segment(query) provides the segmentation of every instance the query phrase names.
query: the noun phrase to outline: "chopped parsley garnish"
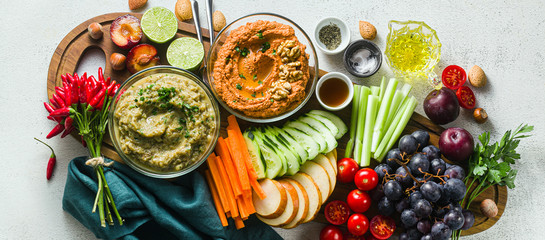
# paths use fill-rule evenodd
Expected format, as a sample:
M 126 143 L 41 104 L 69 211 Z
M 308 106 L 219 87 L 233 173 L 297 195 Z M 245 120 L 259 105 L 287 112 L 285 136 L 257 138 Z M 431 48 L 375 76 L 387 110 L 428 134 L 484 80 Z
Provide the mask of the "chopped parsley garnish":
M 256 80 L 257 79 L 257 75 L 256 74 L 253 76 L 253 80 Z
M 239 78 L 240 77 L 244 79 L 246 79 L 244 75 L 243 74 L 239 74 Z
M 264 53 L 266 51 L 270 48 L 270 43 L 269 42 L 265 42 L 262 47 L 261 51 Z
M 145 97 L 140 97 L 140 101 L 144 101 L 145 99 Z
M 274 99 L 271 99 L 271 102 L 274 102 Z
M 235 49 L 235 51 L 240 52 L 240 47 L 236 46 Z
M 256 96 L 255 92 L 250 95 L 255 98 Z
M 248 48 L 245 47 L 240 53 L 243 57 L 246 57 L 250 52 L 248 49 Z
M 258 39 L 263 39 L 262 29 L 261 31 L 260 29 L 256 35 L 260 38 Z
M 239 90 L 243 89 L 241 88 L 243 87 L 239 84 L 236 84 L 236 88 Z
M 276 49 L 273 49 L 272 55 L 276 55 Z
M 258 84 L 262 84 L 264 83 L 260 80 L 259 79 Z

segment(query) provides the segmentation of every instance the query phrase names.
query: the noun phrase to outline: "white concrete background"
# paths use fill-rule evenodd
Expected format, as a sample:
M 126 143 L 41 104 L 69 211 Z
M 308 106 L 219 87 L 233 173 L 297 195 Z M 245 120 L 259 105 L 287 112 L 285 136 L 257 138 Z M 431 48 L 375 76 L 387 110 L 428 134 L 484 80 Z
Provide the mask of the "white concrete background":
M 545 144 L 545 96 L 545 5 L 543 1 L 395 1 L 332 1 L 328 0 L 294 1 L 277 1 L 215 1 L 214 8 L 223 11 L 228 22 L 247 14 L 266 11 L 278 13 L 290 18 L 299 24 L 312 36 L 314 25 L 323 17 L 334 16 L 347 21 L 352 31 L 352 40 L 360 39 L 358 31 L 358 20 L 366 20 L 374 24 L 378 31 L 377 44 L 384 50 L 388 20 L 422 20 L 436 30 L 443 45 L 438 72 L 447 65 L 456 64 L 468 69 L 475 64 L 481 65 L 488 77 L 489 83 L 484 89 L 474 89 L 479 105 L 488 111 L 491 119 L 484 125 L 474 124 L 470 112 L 463 111 L 458 119 L 446 127 L 456 126 L 463 127 L 476 136 L 485 131 L 491 131 L 494 138 L 500 138 L 504 132 L 526 122 L 535 125 L 534 137 L 523 141 L 518 149 L 523 158 L 516 166 L 519 170 L 515 189 L 510 191 L 507 207 L 500 221 L 487 231 L 463 239 L 542 239 L 545 234 L 544 205 L 545 194 L 544 159 L 542 149 Z M 47 120 L 42 102 L 46 100 L 46 80 L 49 63 L 56 46 L 69 31 L 85 20 L 104 13 L 129 11 L 127 1 L 59 1 L 32 1 L 2 1 L 0 9 L 0 27 L 2 35 L 0 64 L 2 71 L 1 83 L 0 142 L 1 157 L 0 178 L 0 239 L 93 239 L 94 235 L 60 207 L 66 176 L 67 163 L 74 157 L 86 154 L 86 150 L 71 138 L 47 140 L 57 151 L 58 161 L 53 178 L 46 182 L 45 173 L 49 150 L 31 139 L 36 136 L 43 140 L 54 124 Z M 288 231 L 278 230 L 285 239 L 317 239 L 323 224 L 309 223 Z M 325 70 L 345 72 L 340 55 L 328 56 L 319 53 L 320 67 Z M 104 57 L 95 52 L 80 68 L 80 72 L 87 71 L 95 74 L 97 67 L 103 65 Z M 384 63 L 379 72 L 370 79 L 352 79 L 367 84 L 377 84 L 381 75 L 392 76 L 391 72 Z M 174 9 L 175 1 L 150 0 L 144 10 L 159 5 Z M 430 88 L 425 84 L 415 86 L 413 93 L 421 102 Z M 206 24 L 204 1 L 200 3 L 201 20 Z M 416 111 L 423 114 L 421 103 Z

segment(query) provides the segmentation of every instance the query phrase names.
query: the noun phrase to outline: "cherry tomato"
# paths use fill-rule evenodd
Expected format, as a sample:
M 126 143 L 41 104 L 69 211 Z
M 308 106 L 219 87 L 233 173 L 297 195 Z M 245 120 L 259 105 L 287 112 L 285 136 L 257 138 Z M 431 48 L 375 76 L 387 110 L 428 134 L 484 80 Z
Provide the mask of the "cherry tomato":
M 357 163 L 354 159 L 350 158 L 344 158 L 339 161 L 337 165 L 338 169 L 337 179 L 341 182 L 346 183 L 352 182 L 356 173 L 359 169 L 359 167 Z
M 324 210 L 324 214 L 326 218 L 331 224 L 340 225 L 344 223 L 348 220 L 350 213 L 349 207 L 347 203 L 339 200 L 334 200 L 336 201 L 332 201 L 327 204 Z
M 328 225 L 321 230 L 320 235 L 320 240 L 343 240 L 343 235 L 341 230 L 337 227 L 333 225 Z
M 352 234 L 356 236 L 360 236 L 366 233 L 369 227 L 369 222 L 368 218 L 364 215 L 360 213 L 356 213 L 351 215 L 348 221 L 347 225 L 348 231 Z
M 362 213 L 368 210 L 371 204 L 371 199 L 368 193 L 358 189 L 355 189 L 348 194 L 347 199 L 347 203 L 352 211 L 356 212 L 357 213 Z
M 476 103 L 476 99 L 474 94 L 472 90 L 467 86 L 462 86 L 457 90 L 456 95 L 458 99 L 458 101 L 461 107 L 468 109 L 472 109 L 475 107 Z
M 355 184 L 360 190 L 367 191 L 374 189 L 377 186 L 378 182 L 378 176 L 376 172 L 373 169 L 369 168 L 363 168 L 358 171 L 355 176 L 354 179 Z
M 370 223 L 370 231 L 373 236 L 379 239 L 387 239 L 392 236 L 396 228 L 395 221 L 395 220 L 390 217 L 382 215 L 375 215 L 377 216 L 373 217 Z
M 465 70 L 459 66 L 455 65 L 450 65 L 445 68 L 442 73 L 442 81 L 443 85 L 450 89 L 455 90 L 459 88 L 466 82 L 467 78 L 467 76 Z

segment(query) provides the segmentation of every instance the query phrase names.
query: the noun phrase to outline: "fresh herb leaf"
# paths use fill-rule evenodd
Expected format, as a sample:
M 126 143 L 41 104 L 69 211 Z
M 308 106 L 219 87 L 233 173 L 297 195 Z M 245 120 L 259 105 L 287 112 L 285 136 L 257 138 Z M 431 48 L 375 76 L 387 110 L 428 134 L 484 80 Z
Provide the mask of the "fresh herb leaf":
M 261 52 L 262 51 L 264 53 L 266 51 L 270 48 L 270 44 L 269 42 L 265 42 L 262 46 Z
M 240 77 L 244 79 L 246 79 L 244 75 L 243 74 L 239 74 L 239 78 Z
M 262 30 L 259 30 L 257 34 L 255 35 L 257 35 L 259 39 L 263 39 L 264 38 L 262 32 Z
M 236 88 L 239 90 L 243 89 L 241 88 L 243 87 L 239 84 L 236 84 Z

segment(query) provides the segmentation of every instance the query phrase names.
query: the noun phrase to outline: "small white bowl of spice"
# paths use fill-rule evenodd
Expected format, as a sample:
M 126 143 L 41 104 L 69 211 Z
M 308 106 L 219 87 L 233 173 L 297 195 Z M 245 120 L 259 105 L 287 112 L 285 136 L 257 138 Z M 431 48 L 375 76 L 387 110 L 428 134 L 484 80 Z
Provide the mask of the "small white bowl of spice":
M 322 107 L 330 111 L 336 111 L 340 110 L 344 108 L 352 101 L 353 95 L 354 90 L 352 81 L 345 74 L 338 72 L 330 72 L 321 77 L 317 83 L 316 91 L 316 95 L 318 100 Z
M 340 19 L 333 17 L 328 17 L 319 21 L 316 26 L 314 35 L 316 44 L 320 50 L 329 55 L 337 54 L 343 51 L 347 47 L 350 42 L 351 35 L 350 30 L 345 22 Z

